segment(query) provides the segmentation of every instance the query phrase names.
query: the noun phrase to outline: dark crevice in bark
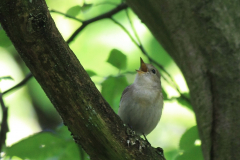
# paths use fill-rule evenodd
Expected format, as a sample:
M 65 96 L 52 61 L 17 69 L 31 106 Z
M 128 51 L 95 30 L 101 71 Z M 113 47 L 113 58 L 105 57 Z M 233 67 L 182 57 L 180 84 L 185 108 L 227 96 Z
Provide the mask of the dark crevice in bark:
M 215 132 L 214 134 L 215 130 L 215 126 L 216 128 L 215 124 L 216 126 L 215 119 L 216 115 L 215 114 L 215 110 L 214 103 L 215 105 L 214 100 L 215 102 L 214 95 L 214 83 L 213 79 L 214 77 L 212 75 L 211 71 L 208 70 L 207 73 L 208 78 L 210 83 L 210 87 L 212 103 L 212 116 L 211 131 L 211 140 L 210 144 L 211 144 L 210 150 L 211 148 L 210 153 L 210 159 L 213 160 L 214 158 L 214 147 L 213 143 Z

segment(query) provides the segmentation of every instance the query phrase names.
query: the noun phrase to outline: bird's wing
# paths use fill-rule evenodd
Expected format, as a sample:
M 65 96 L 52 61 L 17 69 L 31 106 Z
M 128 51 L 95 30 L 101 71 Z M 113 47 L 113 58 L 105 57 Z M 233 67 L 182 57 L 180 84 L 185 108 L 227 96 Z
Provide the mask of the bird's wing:
M 123 92 L 121 96 L 120 102 L 122 98 L 125 93 L 127 93 L 132 86 L 133 85 L 130 85 L 126 87 Z

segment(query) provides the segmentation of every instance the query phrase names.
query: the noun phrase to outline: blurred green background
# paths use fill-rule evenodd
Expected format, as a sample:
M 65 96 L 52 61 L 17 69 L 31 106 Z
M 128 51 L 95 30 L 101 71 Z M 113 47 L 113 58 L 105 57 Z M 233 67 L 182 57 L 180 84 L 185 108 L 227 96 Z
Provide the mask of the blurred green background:
M 41 88 L 33 77 L 29 82 L 20 89 L 11 92 L 4 96 L 5 105 L 9 108 L 8 122 L 10 131 L 7 134 L 6 146 L 1 154 L 4 159 L 38 159 L 90 159 L 85 152 L 79 147 L 74 142 L 68 130 L 62 124 L 61 119 Z M 95 22 L 89 25 L 70 43 L 70 47 L 76 55 L 83 66 L 88 72 L 91 78 L 104 97 L 110 104 L 117 114 L 121 94 L 126 86 L 133 83 L 135 76 L 135 69 L 139 69 L 141 56 L 146 63 L 148 59 L 132 41 L 129 36 L 121 27 L 108 18 Z M 184 101 L 178 92 L 163 79 L 161 79 L 163 88 L 165 92 L 164 110 L 160 122 L 153 132 L 148 135 L 147 138 L 153 147 L 163 147 L 166 160 L 193 160 L 202 160 L 202 154 L 200 149 L 201 141 L 199 140 L 194 113 L 190 104 Z M 130 9 L 128 9 L 129 16 L 143 45 L 149 56 L 163 66 L 170 74 L 174 79 L 183 94 L 187 96 L 189 91 L 183 76 L 181 72 L 172 59 L 155 39 L 146 27 Z M 10 76 L 15 80 L 0 80 L 0 89 L 2 92 L 10 88 L 21 81 L 29 71 L 6 35 L 2 27 L 0 30 L 0 77 L 6 76 Z M 84 20 L 90 19 L 106 12 L 116 7 L 122 1 L 116 0 L 110 0 L 106 1 L 94 0 L 85 1 L 77 0 L 71 0 L 67 1 L 59 0 L 46 0 L 49 10 L 55 10 L 75 17 Z M 60 32 L 66 41 L 75 30 L 81 26 L 81 23 L 77 21 L 60 14 L 51 12 L 51 14 Z M 125 11 L 121 11 L 112 17 L 124 26 L 137 41 Z M 2 119 L 2 111 L 0 111 L 0 119 Z M 166 76 L 160 69 L 161 73 Z

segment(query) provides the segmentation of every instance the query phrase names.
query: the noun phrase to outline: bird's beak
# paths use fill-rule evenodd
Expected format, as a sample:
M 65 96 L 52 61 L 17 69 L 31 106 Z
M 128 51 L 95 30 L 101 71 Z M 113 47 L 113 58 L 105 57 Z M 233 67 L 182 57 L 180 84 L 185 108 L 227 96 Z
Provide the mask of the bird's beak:
M 144 73 L 148 71 L 147 67 L 143 60 L 142 59 L 141 57 L 140 59 L 140 65 L 141 65 L 139 70 L 135 70 L 139 73 Z

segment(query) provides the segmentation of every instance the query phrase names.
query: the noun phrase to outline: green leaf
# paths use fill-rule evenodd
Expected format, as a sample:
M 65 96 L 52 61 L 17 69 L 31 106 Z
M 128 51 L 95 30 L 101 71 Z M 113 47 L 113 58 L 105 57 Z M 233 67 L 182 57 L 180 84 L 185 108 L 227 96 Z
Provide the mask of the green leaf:
M 194 147 L 188 150 L 183 152 L 184 153 L 180 155 L 178 156 L 177 156 L 175 160 L 203 160 L 203 156 L 202 151 L 200 146 L 194 146 Z
M 166 91 L 162 88 L 163 99 L 165 100 L 168 99 L 168 96 Z
M 181 94 L 183 95 L 187 98 L 190 99 L 190 95 L 189 92 L 185 92 Z
M 125 56 L 121 51 L 120 51 L 116 49 L 113 49 L 110 53 L 109 57 L 108 58 L 107 62 L 111 64 L 117 68 L 121 70 L 125 69 L 126 68 L 127 60 L 126 54 Z
M 41 132 L 27 138 L 26 138 L 11 146 L 6 148 L 6 156 L 10 157 L 15 156 L 19 157 L 23 159 L 33 159 L 37 160 L 50 159 L 57 159 L 61 160 L 68 159 L 80 159 L 79 151 L 78 150 L 78 146 L 73 142 L 75 141 L 71 140 L 66 141 L 65 139 L 61 138 L 54 134 L 49 132 Z
M 78 146 L 79 147 L 81 147 L 76 144 L 76 143 L 72 142 L 74 143 L 70 143 L 66 145 L 65 149 L 61 150 L 61 154 L 57 157 L 60 157 L 56 159 L 63 160 L 73 160 L 77 159 L 75 160 L 80 160 L 80 155 Z
M 84 13 L 88 11 L 93 5 L 94 4 L 90 4 L 84 3 L 82 7 L 82 12 L 84 12 Z
M 195 141 L 199 139 L 198 131 L 197 126 L 194 126 L 192 127 L 185 132 L 182 136 L 180 140 L 180 142 L 179 146 L 181 150 L 188 150 L 194 147 L 195 147 Z
M 86 71 L 90 77 L 97 75 L 94 71 L 90 70 L 86 70 Z
M 3 76 L 5 77 L 0 77 L 0 81 L 3 80 L 15 80 L 10 76 Z
M 183 151 L 176 159 L 177 160 L 186 160 L 190 159 L 199 160 L 203 160 L 202 149 L 201 151 L 201 146 L 196 146 L 195 143 L 196 140 L 199 140 L 199 138 L 197 126 L 193 126 L 185 132 L 182 136 L 180 140 L 179 149 Z
M 167 160 L 175 160 L 175 157 L 179 155 L 179 150 L 177 149 L 173 149 L 169 150 L 164 150 L 164 155 L 166 159 Z
M 3 47 L 8 47 L 13 44 L 12 43 L 11 41 L 3 29 L 1 29 L 0 32 L 0 46 Z
M 74 17 L 78 15 L 79 14 L 81 10 L 81 6 L 77 5 L 75 6 L 74 6 L 68 9 L 66 14 Z
M 61 138 L 66 140 L 66 142 L 71 141 L 72 141 L 73 137 L 72 139 L 71 133 L 68 129 L 67 127 L 62 124 L 62 125 L 59 126 L 56 130 L 56 135 Z M 74 149 L 75 150 L 76 148 L 75 147 L 77 146 L 79 151 L 76 151 L 78 152 L 74 154 L 79 154 L 80 149 L 81 150 L 80 154 L 84 154 L 80 156 L 82 157 L 86 157 L 84 158 L 86 159 L 88 155 L 87 154 L 81 147 L 80 145 L 76 145 L 75 143 L 71 143 L 65 151 L 68 149 L 70 150 L 67 154 L 66 152 L 67 156 L 68 154 L 72 154 L 71 150 Z M 67 159 L 69 158 L 64 158 Z
M 110 76 L 102 83 L 102 94 L 103 96 L 114 110 L 116 113 L 119 107 L 120 99 L 123 91 L 128 85 L 128 83 L 125 76 L 120 76 L 116 77 Z
M 193 110 L 192 106 L 185 98 L 186 96 L 186 98 L 190 99 L 190 97 L 189 93 L 181 93 L 185 96 L 184 97 L 182 96 L 181 96 L 175 99 L 179 102 L 177 103 L 179 103 L 184 106 L 191 110 Z
M 66 126 L 62 125 L 58 126 L 56 130 L 56 134 L 61 138 L 62 138 L 66 140 L 71 140 L 72 138 L 71 133 Z

